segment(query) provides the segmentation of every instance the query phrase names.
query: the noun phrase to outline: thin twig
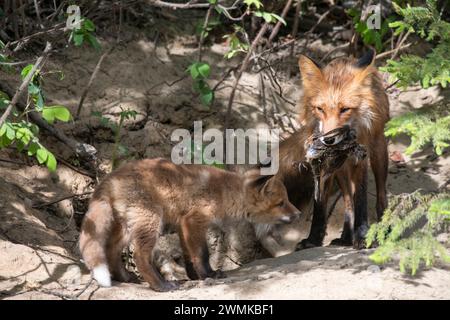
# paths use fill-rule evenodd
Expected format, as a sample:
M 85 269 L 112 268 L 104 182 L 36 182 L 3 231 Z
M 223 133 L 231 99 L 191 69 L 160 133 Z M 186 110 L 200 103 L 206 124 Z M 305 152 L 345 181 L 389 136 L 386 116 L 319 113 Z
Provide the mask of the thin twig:
M 89 80 L 88 84 L 84 90 L 80 98 L 76 113 L 75 119 L 79 118 L 83 103 L 93 83 L 98 73 L 105 58 L 114 50 L 115 46 L 113 44 L 113 46 L 103 53 L 98 61 L 96 66 Z
M 389 90 L 389 89 L 397 84 L 400 80 L 401 79 L 398 79 L 392 83 L 386 87 L 385 86 L 385 91 Z
M 227 77 L 231 74 L 231 72 L 235 71 L 238 67 L 233 67 L 231 68 L 230 68 L 224 73 L 222 77 L 216 84 L 213 88 L 212 90 L 214 93 L 217 89 L 218 90 L 219 85 L 224 82 Z
M 34 5 L 36 13 L 36 15 L 38 19 L 40 27 L 43 28 L 43 26 L 40 14 L 39 5 L 37 1 L 38 0 L 34 0 Z
M 0 119 L 0 126 L 1 128 L 6 119 L 9 115 L 14 107 L 17 103 L 19 99 L 28 87 L 28 86 L 37 70 L 40 68 L 44 61 L 52 46 L 51 46 L 50 42 L 47 42 L 44 50 L 42 55 L 37 59 L 31 70 L 27 75 L 13 97 L 10 103 Z
M 14 160 L 4 159 L 0 158 L 0 162 L 4 162 L 18 165 L 27 166 L 28 164 L 24 162 L 20 162 L 19 160 L 19 162 Z
M 42 203 L 38 205 L 33 205 L 32 208 L 36 209 L 52 205 L 53 204 L 60 202 L 64 200 L 70 199 L 76 197 L 84 196 L 85 195 L 91 194 L 94 192 L 92 191 L 88 191 L 80 194 L 74 194 L 62 197 L 57 199 L 50 202 Z
M 333 5 L 325 12 L 320 16 L 318 20 L 312 28 L 305 33 L 306 39 L 304 46 L 303 44 L 303 49 L 305 49 L 308 45 L 310 40 L 310 36 L 318 26 L 336 7 L 336 5 Z
M 69 163 L 69 162 L 62 158 L 57 155 L 56 156 L 57 160 L 64 165 L 76 172 L 94 179 L 96 178 L 96 176 L 95 174 L 77 167 Z
M 335 52 L 346 48 L 350 46 L 350 43 L 346 43 L 344 44 L 343 44 L 334 48 L 331 50 L 326 54 L 325 54 L 319 62 L 320 63 L 321 63 L 326 60 L 329 56 Z
M 210 5 L 210 6 L 207 12 L 203 26 L 202 30 L 201 30 L 198 48 L 198 62 L 201 62 L 202 60 L 202 49 L 204 40 L 204 36 L 209 23 L 209 21 L 213 8 L 214 10 L 214 5 Z
M 395 59 L 399 52 L 400 48 L 404 47 L 403 45 L 411 33 L 409 30 L 402 39 L 394 52 L 391 58 L 391 59 Z
M 175 10 L 178 9 L 190 9 L 207 8 L 211 5 L 208 3 L 199 3 L 189 2 L 184 4 L 178 3 L 172 3 L 163 1 L 155 0 L 149 0 L 146 2 L 150 5 L 163 8 L 167 8 Z
M 61 23 L 56 25 L 51 28 L 37 32 L 28 36 L 26 36 L 20 39 L 7 43 L 6 47 L 4 48 L 6 49 L 13 45 L 18 44 L 18 46 L 12 51 L 17 51 L 17 47 L 19 47 L 21 43 L 26 42 L 33 38 L 41 36 L 45 34 L 53 33 L 54 32 L 64 30 L 62 31 L 66 31 L 68 29 L 65 27 L 65 23 Z
M 293 27 L 291 32 L 291 36 L 293 40 L 290 47 L 289 59 L 290 61 L 293 59 L 294 55 L 295 41 L 298 31 L 299 22 L 299 18 L 301 7 L 302 0 L 298 0 L 296 7 L 295 15 L 294 20 Z M 290 78 L 291 70 L 291 64 L 288 65 L 287 73 Z
M 187 78 L 189 76 L 187 75 L 186 74 L 181 77 L 171 82 L 164 81 L 156 84 L 150 88 L 149 87 L 148 92 L 150 92 L 157 87 L 165 84 L 166 85 L 169 87 L 171 87 L 177 83 Z
M 259 32 L 253 41 L 245 57 L 241 66 L 236 75 L 236 77 L 230 96 L 227 107 L 227 111 L 225 121 L 225 129 L 228 128 L 230 120 L 232 107 L 237 87 L 239 83 L 241 77 L 243 73 L 248 67 L 250 60 L 252 54 L 259 42 L 262 37 L 266 32 L 269 26 L 269 23 L 264 23 Z
M 409 43 L 407 44 L 402 46 L 395 49 L 384 52 L 377 55 L 376 54 L 375 60 L 380 59 L 390 55 L 391 54 L 398 51 L 406 49 L 413 45 L 413 43 Z
M 271 45 L 273 40 L 277 35 L 280 30 L 282 22 L 279 20 L 275 25 L 275 26 L 270 34 L 269 39 L 267 43 L 267 47 Z M 288 0 L 288 1 L 284 7 L 282 12 L 281 13 L 281 17 L 284 21 L 284 19 L 291 8 L 292 4 L 292 0 Z

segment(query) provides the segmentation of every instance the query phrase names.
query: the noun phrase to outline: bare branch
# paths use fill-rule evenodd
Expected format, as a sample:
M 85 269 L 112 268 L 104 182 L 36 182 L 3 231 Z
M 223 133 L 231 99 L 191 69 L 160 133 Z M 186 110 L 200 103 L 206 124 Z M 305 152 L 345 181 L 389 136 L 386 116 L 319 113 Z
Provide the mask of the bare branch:
M 80 98 L 80 100 L 77 109 L 75 119 L 79 118 L 83 103 L 93 83 L 93 82 L 97 75 L 105 58 L 114 50 L 115 46 L 112 46 L 106 51 L 102 54 L 89 80 L 88 84 L 84 90 Z
M 243 73 L 247 68 L 249 64 L 250 60 L 252 54 L 262 37 L 266 32 L 270 23 L 264 23 L 259 32 L 253 41 L 241 66 L 236 75 L 236 77 L 230 96 L 227 107 L 227 111 L 225 119 L 225 129 L 228 128 L 230 120 L 232 107 L 237 87 L 241 77 Z
M 202 30 L 201 30 L 199 42 L 198 51 L 198 61 L 201 62 L 202 58 L 202 48 L 204 40 L 204 35 L 208 26 L 210 17 L 213 9 L 214 9 L 214 5 L 210 5 L 210 6 L 207 12 L 203 26 Z
M 155 0 L 149 0 L 146 2 L 150 5 L 157 7 L 173 9 L 173 10 L 180 9 L 194 9 L 203 8 L 207 8 L 211 5 L 208 3 L 198 3 L 191 1 L 189 2 L 184 4 L 167 2 L 163 1 Z
M 408 48 L 414 44 L 412 43 L 408 43 L 408 44 L 401 46 L 392 50 L 387 51 L 379 54 L 374 58 L 376 59 L 380 59 L 385 57 L 388 56 L 393 53 L 398 52 L 401 50 L 407 49 Z
M 282 23 L 282 21 L 278 21 L 272 31 L 269 37 L 268 41 L 267 46 L 270 46 L 273 40 L 278 33 Z M 285 19 L 286 16 L 291 7 L 293 0 L 288 0 L 288 1 L 283 9 L 281 16 L 282 19 Z

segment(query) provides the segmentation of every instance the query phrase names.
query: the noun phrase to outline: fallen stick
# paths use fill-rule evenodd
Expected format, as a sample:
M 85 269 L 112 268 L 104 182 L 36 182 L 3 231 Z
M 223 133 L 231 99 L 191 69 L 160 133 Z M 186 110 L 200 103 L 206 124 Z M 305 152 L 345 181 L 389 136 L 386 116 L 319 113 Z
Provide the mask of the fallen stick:
M 50 202 L 42 203 L 38 205 L 33 205 L 32 208 L 36 209 L 51 205 L 62 201 L 65 200 L 86 195 L 91 194 L 94 192 L 92 191 L 88 191 L 80 194 L 74 194 L 62 197 L 57 199 Z

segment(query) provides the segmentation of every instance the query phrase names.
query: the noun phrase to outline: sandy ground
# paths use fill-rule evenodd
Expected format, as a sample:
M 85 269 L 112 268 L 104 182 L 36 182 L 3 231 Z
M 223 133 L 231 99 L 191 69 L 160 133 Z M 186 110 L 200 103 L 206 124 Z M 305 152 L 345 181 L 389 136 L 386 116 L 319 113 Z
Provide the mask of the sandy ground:
M 394 264 L 381 267 L 374 266 L 368 259 L 369 250 L 357 251 L 348 248 L 332 247 L 315 248 L 268 259 L 259 259 L 227 272 L 227 279 L 184 282 L 180 290 L 167 293 L 155 293 L 145 284 L 115 284 L 112 288 L 104 289 L 89 281 L 89 275 L 82 265 L 76 248 L 79 221 L 86 208 L 87 197 L 66 200 L 54 205 L 37 208 L 32 207 L 71 194 L 79 194 L 92 189 L 95 181 L 61 164 L 54 175 L 29 161 L 26 157 L 7 149 L 0 152 L 0 158 L 12 160 L 15 164 L 0 161 L 0 299 L 263 299 L 450 299 L 450 269 L 439 266 L 413 277 L 402 275 Z M 129 150 L 130 157 L 146 157 L 169 156 L 171 147 L 167 142 L 173 129 L 179 127 L 191 128 L 194 120 L 203 119 L 205 128 L 221 127 L 231 80 L 225 81 L 223 90 L 219 91 L 213 108 L 205 109 L 194 95 L 189 78 L 172 83 L 181 78 L 195 51 L 195 39 L 176 39 L 168 45 L 155 47 L 153 42 L 143 38 L 129 39 L 107 58 L 85 103 L 81 119 L 74 123 L 59 125 L 65 132 L 92 144 L 99 150 L 100 168 L 106 171 L 110 168 L 111 147 L 113 143 L 110 130 L 99 129 L 99 121 L 90 116 L 91 112 L 100 110 L 112 119 L 116 119 L 121 106 L 131 108 L 139 112 L 137 119 L 127 122 L 121 141 Z M 61 81 L 50 74 L 45 84 L 50 102 L 63 104 L 75 112 L 79 97 L 101 53 L 92 50 L 73 49 L 56 54 L 49 62 L 49 69 L 62 69 L 66 77 Z M 450 178 L 450 158 L 448 152 L 439 158 L 432 157 L 429 149 L 412 157 L 404 156 L 407 164 L 400 167 L 391 162 L 388 189 L 391 194 L 411 192 L 419 188 L 429 191 L 435 191 Z M 236 99 L 232 124 L 237 127 L 255 127 L 267 124 L 258 95 L 258 76 L 244 73 Z M 442 92 L 435 88 L 426 89 L 409 88 L 404 91 L 390 90 L 391 112 L 393 116 L 448 98 L 448 92 Z M 305 214 L 302 220 L 284 234 L 285 246 L 277 250 L 276 255 L 289 253 L 298 241 L 308 235 L 310 215 Z M 214 66 L 212 78 L 216 82 L 227 67 L 222 57 L 225 47 L 216 43 L 204 58 Z M 330 220 L 326 242 L 338 236 L 342 225 L 342 204 L 338 203 L 336 210 Z M 298 76 L 283 82 L 284 96 L 295 102 L 302 93 Z M 278 100 L 279 109 L 274 112 L 278 125 L 295 116 L 293 106 Z M 396 139 L 389 144 L 389 151 L 402 153 L 408 144 L 408 139 Z M 63 158 L 69 158 L 68 151 L 48 136 L 45 140 Z M 370 213 L 374 212 L 374 186 L 370 175 L 369 202 Z M 329 50 L 328 46 L 319 42 L 310 44 L 318 52 Z M 238 266 L 230 262 L 226 270 Z

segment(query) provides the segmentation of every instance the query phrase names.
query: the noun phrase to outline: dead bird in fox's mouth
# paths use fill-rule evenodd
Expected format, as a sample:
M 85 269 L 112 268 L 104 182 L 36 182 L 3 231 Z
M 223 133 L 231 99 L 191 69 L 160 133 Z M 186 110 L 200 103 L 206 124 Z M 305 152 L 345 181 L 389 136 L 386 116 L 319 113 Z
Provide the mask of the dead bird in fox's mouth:
M 315 134 L 312 138 L 312 142 L 309 146 L 306 153 L 306 161 L 311 167 L 315 184 L 314 197 L 317 202 L 321 197 L 320 187 L 320 180 L 325 180 L 344 164 L 347 158 L 354 157 L 356 161 L 361 161 L 366 157 L 367 153 L 366 148 L 362 145 L 357 143 L 356 138 L 356 131 L 346 124 L 345 126 L 332 130 L 324 134 Z

